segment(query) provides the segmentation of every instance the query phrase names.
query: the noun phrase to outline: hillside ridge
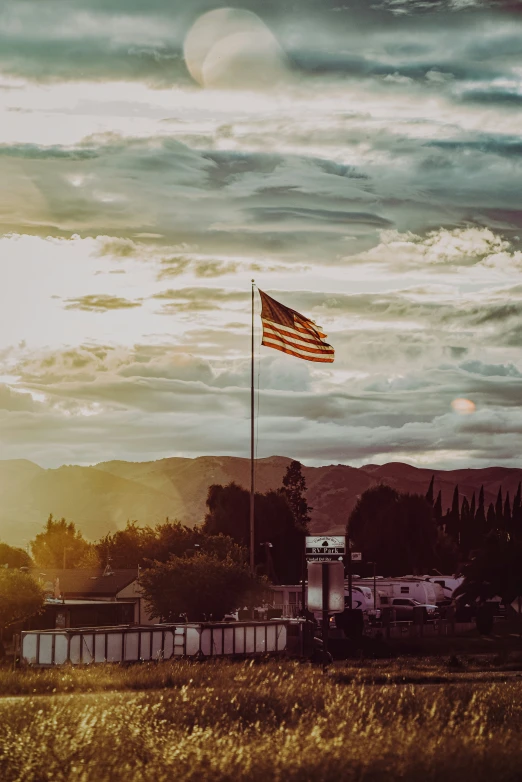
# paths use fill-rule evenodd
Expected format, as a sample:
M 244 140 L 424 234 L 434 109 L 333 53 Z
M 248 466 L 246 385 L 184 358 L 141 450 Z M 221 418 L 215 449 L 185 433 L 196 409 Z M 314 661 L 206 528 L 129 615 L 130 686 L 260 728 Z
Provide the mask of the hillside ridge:
M 42 529 L 49 514 L 73 520 L 88 540 L 94 540 L 125 526 L 129 519 L 144 525 L 159 523 L 168 517 L 192 526 L 203 521 L 208 487 L 214 483 L 226 484 L 233 481 L 247 488 L 250 484 L 250 461 L 243 457 L 208 455 L 196 457 L 168 457 L 157 460 L 138 462 L 112 460 L 89 466 L 67 465 L 47 470 L 28 460 L 0 460 L 0 540 L 24 547 Z M 461 500 L 465 495 L 468 499 L 484 485 L 486 506 L 495 501 L 499 486 L 513 498 L 522 475 L 522 468 L 491 467 L 474 469 L 438 470 L 397 462 L 382 465 L 368 464 L 361 467 L 339 464 L 316 467 L 302 466 L 308 489 L 308 502 L 312 509 L 311 532 L 343 533 L 349 515 L 357 500 L 366 489 L 384 483 L 400 491 L 425 494 L 433 474 L 435 495 L 441 489 L 443 512 L 451 505 L 454 487 L 458 483 Z M 256 460 L 256 490 L 262 492 L 280 487 L 290 457 L 274 455 Z

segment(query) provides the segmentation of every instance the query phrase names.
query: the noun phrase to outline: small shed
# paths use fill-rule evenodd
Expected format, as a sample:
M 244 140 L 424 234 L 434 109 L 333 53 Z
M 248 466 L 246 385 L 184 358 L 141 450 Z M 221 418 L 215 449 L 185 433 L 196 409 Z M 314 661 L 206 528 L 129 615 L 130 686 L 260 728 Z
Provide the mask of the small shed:
M 137 569 L 81 568 L 71 569 L 33 568 L 28 572 L 44 587 L 48 600 L 77 601 L 85 601 L 84 611 L 85 616 L 94 613 L 93 603 L 108 602 L 113 603 L 122 602 L 133 607 L 132 616 L 123 623 L 152 624 L 147 607 L 142 594 Z M 98 611 L 105 611 L 109 614 L 128 616 L 128 608 L 118 613 L 117 609 L 103 608 Z M 78 604 L 74 611 L 75 616 L 83 613 Z M 84 623 L 84 626 L 98 626 L 97 623 Z M 110 622 L 107 624 L 116 624 L 119 622 Z

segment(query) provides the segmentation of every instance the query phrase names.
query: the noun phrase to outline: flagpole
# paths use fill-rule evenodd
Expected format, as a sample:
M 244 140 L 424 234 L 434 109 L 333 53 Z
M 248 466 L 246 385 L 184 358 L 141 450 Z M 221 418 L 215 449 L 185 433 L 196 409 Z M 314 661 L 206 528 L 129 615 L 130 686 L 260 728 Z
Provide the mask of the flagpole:
M 252 278 L 251 301 L 251 432 L 250 467 L 250 505 L 249 518 L 250 540 L 250 568 L 253 574 L 255 569 L 254 556 L 255 552 L 254 531 L 254 493 L 255 489 L 254 480 L 255 476 L 254 471 L 254 416 L 255 412 L 254 405 L 254 288 L 255 282 Z

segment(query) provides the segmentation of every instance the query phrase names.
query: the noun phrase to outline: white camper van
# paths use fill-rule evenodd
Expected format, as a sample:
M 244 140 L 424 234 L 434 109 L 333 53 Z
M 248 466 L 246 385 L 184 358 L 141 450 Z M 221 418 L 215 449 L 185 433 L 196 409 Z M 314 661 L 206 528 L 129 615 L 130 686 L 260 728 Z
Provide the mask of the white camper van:
M 377 593 L 377 608 L 381 607 L 381 597 L 405 597 L 412 598 L 424 605 L 436 605 L 437 595 L 433 583 L 417 578 L 404 577 L 400 578 L 392 578 L 388 579 L 380 578 L 376 581 Z M 361 585 L 362 580 L 368 588 L 373 579 L 361 579 L 357 586 Z M 389 601 L 383 601 L 387 604 Z
M 462 576 L 451 576 L 439 575 L 437 576 L 425 576 L 426 580 L 432 583 L 437 593 L 437 603 L 447 603 L 452 600 L 454 591 L 461 585 L 464 579 Z
M 374 602 L 373 591 L 369 586 L 357 585 L 353 584 L 352 587 L 352 602 L 351 609 L 359 609 L 366 613 L 374 610 Z M 349 591 L 347 587 L 345 589 L 345 604 L 348 609 L 349 606 Z

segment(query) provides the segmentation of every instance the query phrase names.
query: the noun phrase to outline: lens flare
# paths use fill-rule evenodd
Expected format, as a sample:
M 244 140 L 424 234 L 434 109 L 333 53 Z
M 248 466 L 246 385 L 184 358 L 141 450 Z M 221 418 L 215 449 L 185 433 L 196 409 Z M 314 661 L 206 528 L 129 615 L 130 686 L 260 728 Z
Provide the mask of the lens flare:
M 464 398 L 458 398 L 451 401 L 451 406 L 454 412 L 463 415 L 471 414 L 475 412 L 476 408 L 474 402 L 468 399 Z
M 203 87 L 252 89 L 268 87 L 281 80 L 286 74 L 286 58 L 274 35 L 263 21 L 254 13 L 242 9 L 222 8 L 202 14 L 189 31 L 184 41 L 184 54 L 187 67 L 192 77 Z

